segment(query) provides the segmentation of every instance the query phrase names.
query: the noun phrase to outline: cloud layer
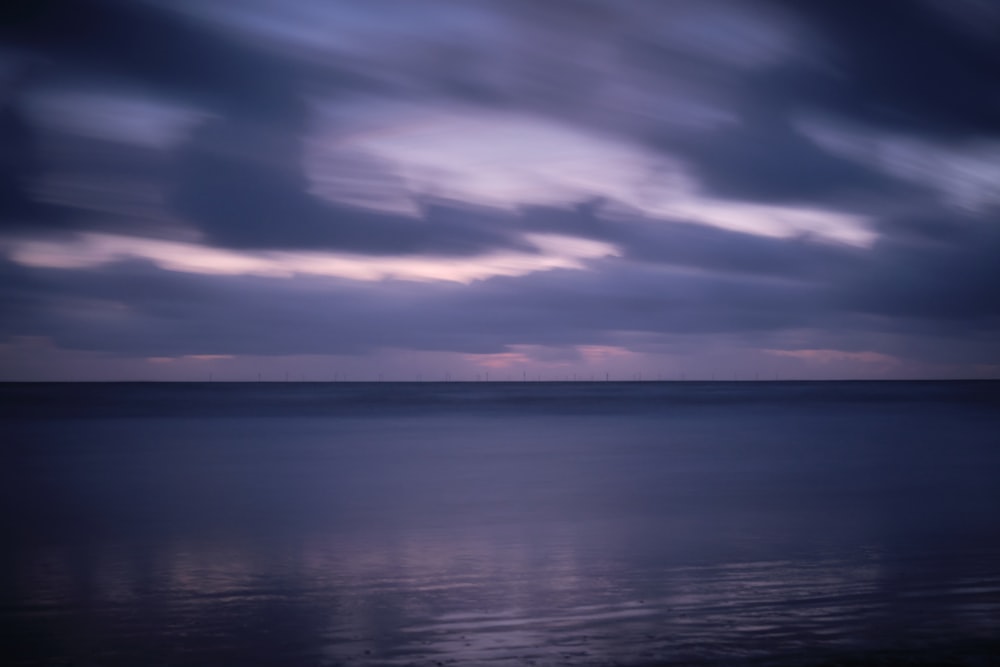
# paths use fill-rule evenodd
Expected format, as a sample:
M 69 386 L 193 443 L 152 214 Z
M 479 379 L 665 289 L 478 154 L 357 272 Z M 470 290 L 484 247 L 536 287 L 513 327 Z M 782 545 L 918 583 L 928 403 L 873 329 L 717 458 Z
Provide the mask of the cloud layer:
M 318 2 L 181 3 L 49 0 L 0 11 L 0 251 L 0 368 L 8 378 L 100 377 L 98 360 L 129 377 L 169 377 L 163 359 L 213 364 L 239 375 L 266 358 L 326 358 L 407 377 L 429 358 L 462 371 L 504 367 L 557 371 L 734 368 L 745 374 L 777 359 L 790 376 L 994 376 L 1000 368 L 1000 316 L 1000 50 L 988 27 L 1000 27 L 1000 15 L 985 2 L 885 1 L 875 10 L 841 2 L 675 2 L 482 3 Z

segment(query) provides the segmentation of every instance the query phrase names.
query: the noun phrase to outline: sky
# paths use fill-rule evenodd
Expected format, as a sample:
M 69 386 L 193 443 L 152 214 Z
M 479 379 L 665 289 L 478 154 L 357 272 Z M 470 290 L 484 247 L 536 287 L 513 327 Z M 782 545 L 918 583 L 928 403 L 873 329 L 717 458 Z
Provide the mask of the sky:
M 39 0 L 0 8 L 0 380 L 703 380 L 1000 378 L 1000 39 L 1000 4 L 987 0 L 743 0 Z

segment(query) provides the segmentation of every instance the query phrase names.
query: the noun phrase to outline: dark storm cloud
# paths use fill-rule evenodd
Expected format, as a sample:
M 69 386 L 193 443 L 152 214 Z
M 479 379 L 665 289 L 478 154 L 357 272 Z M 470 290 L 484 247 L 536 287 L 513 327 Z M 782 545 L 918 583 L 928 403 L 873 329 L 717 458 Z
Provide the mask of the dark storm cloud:
M 397 282 L 361 283 L 352 280 L 323 278 L 274 279 L 248 276 L 206 276 L 165 271 L 141 262 L 120 263 L 96 270 L 14 269 L 4 291 L 4 311 L 18 315 L 4 322 L 5 336 L 45 336 L 62 347 L 121 355 L 174 356 L 189 354 L 350 354 L 392 348 L 488 353 L 504 352 L 510 344 L 557 346 L 618 344 L 620 333 L 646 334 L 652 342 L 669 335 L 736 335 L 764 340 L 785 331 L 812 331 L 813 346 L 880 351 L 928 360 L 957 357 L 929 341 L 969 340 L 968 362 L 996 354 L 996 290 L 965 294 L 963 280 L 883 283 L 877 265 L 862 266 L 856 283 L 799 282 L 675 270 L 611 259 L 592 263 L 586 270 L 556 270 L 519 277 L 499 277 L 468 285 Z M 895 290 L 908 290 L 911 297 L 919 297 L 928 283 L 936 284 L 936 297 L 965 300 L 967 310 L 950 313 L 946 323 L 934 309 L 899 312 L 899 298 L 881 299 Z M 924 343 L 906 342 L 907 336 L 924 337 Z
M 534 251 L 532 246 L 514 236 L 504 217 L 489 211 L 442 201 L 425 203 L 417 217 L 332 203 L 309 193 L 309 184 L 304 172 L 301 142 L 296 135 L 278 131 L 267 137 L 268 129 L 231 119 L 223 119 L 203 124 L 179 151 L 170 201 L 176 210 L 198 224 L 211 244 L 236 248 L 283 249 L 331 249 L 376 255 L 426 254 L 440 256 L 471 255 L 501 248 Z
M 1000 40 L 975 39 L 948 20 L 928 2 L 893 0 L 869 6 L 831 0 L 804 3 L 781 0 L 775 3 L 796 16 L 816 39 L 816 60 L 802 67 L 794 62 L 743 78 L 746 104 L 741 126 L 723 130 L 714 141 L 681 147 L 707 185 L 721 195 L 768 199 L 823 199 L 824 194 L 848 195 L 875 192 L 887 197 L 916 196 L 914 187 L 905 188 L 872 165 L 836 157 L 814 145 L 788 122 L 799 113 L 821 114 L 899 135 L 929 140 L 1000 138 L 1000 99 L 995 90 L 1000 77 Z
M 162 271 L 149 263 L 131 261 L 89 271 L 41 269 L 29 272 L 39 298 L 33 301 L 31 313 L 10 324 L 9 336 L 49 336 L 61 347 L 125 355 L 168 356 L 191 354 L 248 354 L 261 355 L 365 353 L 385 347 L 456 350 L 471 352 L 500 351 L 502 331 L 495 339 L 481 340 L 464 326 L 465 316 L 446 305 L 462 288 L 445 284 L 373 283 L 331 278 L 301 278 L 282 280 L 250 276 L 205 276 Z
M 310 195 L 296 144 L 306 131 L 304 96 L 320 90 L 340 96 L 363 88 L 388 97 L 424 100 L 459 97 L 483 106 L 539 113 L 617 134 L 684 161 L 705 193 L 724 197 L 772 202 L 822 202 L 828 205 L 859 199 L 911 197 L 915 191 L 873 165 L 828 152 L 803 133 L 794 122 L 801 113 L 827 113 L 892 130 L 982 134 L 996 131 L 997 47 L 988 40 L 971 39 L 926 3 L 885 1 L 874 11 L 839 2 L 738 4 L 722 2 L 624 5 L 593 1 L 572 4 L 500 3 L 481 15 L 493 23 L 464 36 L 454 31 L 436 32 L 448 3 L 432 3 L 425 24 L 397 44 L 390 41 L 379 57 L 330 55 L 321 63 L 228 28 L 142 2 L 48 0 L 9 10 L 0 36 L 20 51 L 50 60 L 43 77 L 85 80 L 94 84 L 137 86 L 153 94 L 194 104 L 222 116 L 199 129 L 182 149 L 175 207 L 217 243 L 251 248 L 271 243 L 280 248 L 320 245 L 366 252 L 366 239 L 398 232 L 419 237 L 393 244 L 374 243 L 372 252 L 437 252 L 431 219 L 421 232 L 375 215 L 330 207 Z M 468 253 L 490 247 L 489 234 L 476 226 L 448 252 Z M 247 149 L 242 155 L 212 158 L 205 146 L 225 134 Z M 25 205 L 26 185 L 5 174 L 8 208 Z M 258 164 L 277 141 L 285 155 L 268 170 Z M 222 202 L 238 187 L 249 188 L 246 204 Z M 31 162 L 30 149 L 21 147 L 19 162 Z M 691 122 L 714 125 L 692 133 Z M 462 235 L 452 226 L 437 236 Z M 267 230 L 266 213 L 276 220 Z
M 6 148 L 0 169 L 0 232 L 15 235 L 44 236 L 63 236 L 82 231 L 104 231 L 161 236 L 176 236 L 176 220 L 170 220 L 162 205 L 164 180 L 167 175 L 167 155 L 154 148 L 78 134 L 54 131 L 36 132 L 27 124 L 8 124 L 0 117 L 1 144 Z
M 35 130 L 12 105 L 0 121 L 0 130 L 15 139 L 0 177 L 0 213 L 9 229 L 68 228 L 114 228 L 114 213 L 130 196 L 127 187 L 152 166 L 158 171 L 139 187 L 164 189 L 169 210 L 200 228 L 209 243 L 236 248 L 279 249 L 334 249 L 373 255 L 422 253 L 441 256 L 470 255 L 503 248 L 534 252 L 532 245 L 515 237 L 487 212 L 441 201 L 423 203 L 418 217 L 378 212 L 327 202 L 311 194 L 303 166 L 302 139 L 304 127 L 303 79 L 317 83 L 315 67 L 255 49 L 220 31 L 146 4 L 93 0 L 78 3 L 50 0 L 37 6 L 5 10 L 11 13 L 2 36 L 27 53 L 58 61 L 32 70 L 44 78 L 61 77 L 104 85 L 147 88 L 150 93 L 197 104 L 220 115 L 198 127 L 173 155 L 150 160 L 138 150 L 108 142 L 92 146 L 96 164 L 87 165 L 73 206 L 46 206 L 29 194 L 40 169 L 31 167 L 42 159 Z M 103 188 L 92 181 L 105 156 L 129 152 L 137 154 L 135 162 L 113 172 Z M 331 66 L 323 69 L 322 83 L 337 90 L 349 86 L 346 75 Z M 148 210 L 133 216 L 133 233 L 148 233 L 135 218 L 164 218 Z M 95 220 L 89 211 L 103 208 L 95 197 L 109 200 L 104 212 L 112 221 Z M 45 166 L 50 170 L 69 170 L 65 153 Z M 88 141 L 84 138 L 61 137 L 61 144 Z M 175 168 L 168 173 L 161 168 L 168 162 Z
M 999 250 L 995 227 L 970 219 L 948 223 L 949 235 L 944 236 L 928 222 L 895 221 L 871 250 L 845 249 L 800 239 L 767 239 L 753 252 L 746 251 L 741 234 L 722 231 L 702 236 L 699 227 L 665 223 L 655 243 L 643 235 L 654 233 L 638 222 L 601 222 L 605 230 L 591 229 L 592 238 L 615 236 L 636 255 L 644 248 L 696 248 L 695 258 L 648 257 L 594 260 L 581 270 L 561 269 L 514 277 L 497 277 L 467 285 L 397 281 L 369 282 L 304 276 L 290 279 L 247 276 L 208 276 L 167 271 L 143 262 L 123 262 L 96 269 L 30 269 L 11 264 L 4 267 L 3 336 L 47 336 L 63 347 L 122 355 L 175 356 L 190 354 L 357 354 L 388 348 L 496 353 L 516 343 L 554 347 L 619 344 L 622 332 L 646 335 L 651 343 L 665 336 L 735 335 L 762 345 L 788 331 L 808 332 L 809 347 L 881 352 L 923 361 L 975 363 L 997 358 L 999 283 L 995 259 Z M 558 211 L 542 209 L 524 216 L 553 222 Z M 580 212 L 562 211 L 566 225 Z M 732 256 L 747 252 L 743 266 Z M 975 254 L 965 250 L 967 243 L 979 246 Z M 726 271 L 704 270 L 715 263 Z
M 272 53 L 266 53 L 224 32 L 144 2 L 117 2 L 113 0 L 44 0 L 37 3 L 11 3 L 0 11 L 0 40 L 12 49 L 8 54 L 20 85 L 9 88 L 0 128 L 11 147 L 0 173 L 0 215 L 9 227 L 65 227 L 67 217 L 73 220 L 71 227 L 102 226 L 75 209 L 89 206 L 46 206 L 32 193 L 43 171 L 66 170 L 66 162 L 40 151 L 40 131 L 23 112 L 26 93 L 33 86 L 76 86 L 101 91 L 141 93 L 191 104 L 237 123 L 255 123 L 291 142 L 304 132 L 305 110 L 301 89 L 309 67 Z M 341 88 L 347 85 L 347 78 L 330 66 L 323 69 L 323 78 Z M 92 186 L 90 194 L 105 197 L 113 209 L 120 202 L 121 188 L 105 192 Z M 245 135 L 241 139 L 262 153 L 264 137 Z M 138 160 L 129 166 L 132 178 L 148 161 Z M 64 109 L 63 113 L 73 115 L 74 109 Z M 162 175 L 152 182 L 162 184 Z M 108 151 L 94 153 L 102 158 Z
M 856 248 L 801 236 L 788 238 L 771 237 L 734 231 L 675 219 L 650 218 L 637 215 L 609 217 L 601 212 L 605 202 L 598 200 L 580 204 L 574 208 L 528 207 L 520 212 L 520 225 L 529 230 L 584 237 L 609 242 L 620 248 L 625 259 L 723 273 L 748 274 L 802 281 L 809 280 L 829 281 L 855 270 L 863 264 L 863 251 Z
M 919 359 L 957 358 L 919 337 L 973 345 L 966 361 L 996 362 L 1000 296 L 1000 219 L 984 209 L 963 211 L 934 200 L 935 190 L 901 180 L 872 159 L 831 152 L 803 130 L 803 118 L 830 118 L 872 133 L 955 146 L 1000 139 L 1000 43 L 963 23 L 963 10 L 919 0 L 767 2 L 503 2 L 479 5 L 428 3 L 426 13 L 396 15 L 390 4 L 261 3 L 277 18 L 321 7 L 333 27 L 345 7 L 395 31 L 363 33 L 326 51 L 290 48 L 301 24 L 280 25 L 285 42 L 255 37 L 237 22 L 199 17 L 200 6 L 106 0 L 43 0 L 0 8 L 0 35 L 9 72 L 0 102 L 0 220 L 8 237 L 40 231 L 103 230 L 171 238 L 197 233 L 209 245 L 250 250 L 334 250 L 379 256 L 469 257 L 497 250 L 536 251 L 524 234 L 550 232 L 613 243 L 623 254 L 567 269 L 480 281 L 470 285 L 184 274 L 133 261 L 82 270 L 0 266 L 0 336 L 47 336 L 65 348 L 138 355 L 358 353 L 385 347 L 499 353 L 512 344 L 552 345 L 614 344 L 619 333 L 756 336 L 795 330 L 812 332 L 808 345 L 898 351 Z M 894 211 L 875 222 L 872 248 L 844 247 L 807 237 L 783 239 L 722 230 L 687 221 L 613 215 L 597 201 L 574 208 L 538 207 L 501 212 L 453 201 L 417 199 L 413 216 L 341 203 L 320 196 L 306 168 L 303 147 L 316 123 L 310 104 L 351 98 L 363 89 L 368 103 L 453 104 L 547 119 L 638 146 L 679 162 L 703 195 L 747 201 L 808 204 L 828 210 Z M 45 127 L 27 104 L 38 90 L 73 87 L 189 106 L 196 120 L 167 147 L 146 147 Z M 456 29 L 444 19 L 460 6 L 474 17 Z
M 140 2 L 116 2 L 112 0 L 44 0 L 28 3 L 6 3 L 0 11 L 0 43 L 5 45 L 13 84 L 6 86 L 0 129 L 4 136 L 6 157 L 0 175 L 0 218 L 6 228 L 23 229 L 79 228 L 95 224 L 73 205 L 53 206 L 37 198 L 37 182 L 45 172 L 65 166 L 41 151 L 42 131 L 24 111 L 28 94 L 39 85 L 89 86 L 97 89 L 126 90 L 138 89 L 199 104 L 220 113 L 238 113 L 298 127 L 302 121 L 302 105 L 294 88 L 295 72 L 278 58 L 267 57 L 175 15 Z M 115 191 L 103 194 L 114 205 Z M 76 110 L 65 108 L 64 113 L 72 115 Z
M 7 3 L 0 14 L 0 39 L 20 51 L 36 68 L 36 75 L 43 78 L 115 83 L 148 88 L 152 92 L 180 98 L 223 113 L 236 113 L 283 123 L 300 123 L 303 111 L 297 90 L 300 72 L 285 59 L 265 54 L 217 30 L 148 3 L 113 0 L 42 0 L 26 3 Z
M 870 251 L 865 270 L 850 275 L 838 286 L 850 306 L 863 312 L 940 322 L 944 325 L 1000 329 L 1000 210 L 977 218 L 946 210 L 928 211 L 921 216 L 883 222 L 883 234 Z
M 11 262 L 0 260 L 0 340 L 6 340 L 8 336 L 27 335 L 47 335 L 53 332 L 50 328 L 42 326 L 39 320 L 40 313 L 51 308 L 53 295 L 50 290 L 52 286 L 40 277 L 35 271 Z
M 922 134 L 962 137 L 1000 134 L 1000 99 L 995 92 L 1000 76 L 1000 40 L 973 34 L 948 18 L 947 8 L 928 1 L 888 0 L 870 5 L 832 0 L 805 2 L 778 0 L 778 4 L 801 15 L 829 45 L 836 70 L 829 76 L 832 80 L 805 100 L 819 107 L 890 129 Z M 950 10 L 960 12 L 964 2 L 960 0 Z
M 664 43 L 641 41 L 626 48 L 630 60 L 647 72 L 663 72 L 666 79 L 676 70 L 702 82 L 705 88 L 722 91 L 737 119 L 708 133 L 679 132 L 669 125 L 647 129 L 645 139 L 650 146 L 684 159 L 707 192 L 721 197 L 772 202 L 819 202 L 834 206 L 877 196 L 885 199 L 920 196 L 918 187 L 900 181 L 874 164 L 830 153 L 797 127 L 795 120 L 810 115 L 837 118 L 861 126 L 928 139 L 1000 136 L 1000 103 L 994 91 L 1000 76 L 1000 49 L 995 42 L 971 40 L 943 22 L 921 2 L 886 2 L 874 7 L 823 0 L 809 3 L 775 2 L 795 22 L 791 25 L 803 34 L 798 54 L 768 66 L 741 71 L 709 58 L 679 53 Z
M 459 309 L 463 311 L 481 312 L 486 322 L 484 328 L 517 326 L 544 335 L 548 332 L 586 332 L 590 335 L 621 331 L 682 333 L 730 332 L 806 325 L 819 311 L 811 302 L 818 289 L 809 284 L 749 279 L 745 276 L 727 276 L 679 271 L 648 265 L 637 265 L 616 260 L 593 262 L 585 272 L 567 270 L 546 272 L 518 278 L 495 278 L 464 294 Z M 475 303 L 489 304 L 489 310 L 475 309 Z
M 292 354 L 351 353 L 389 347 L 486 353 L 503 351 L 511 342 L 561 346 L 607 342 L 616 331 L 692 333 L 764 330 L 813 322 L 819 310 L 808 305 L 816 287 L 775 282 L 679 273 L 612 262 L 583 270 L 556 270 L 515 278 L 495 278 L 468 286 L 439 283 L 364 283 L 340 279 L 301 278 L 282 280 L 252 277 L 201 276 L 164 271 L 143 262 L 123 262 L 95 270 L 37 269 L 22 272 L 21 291 L 6 295 L 9 300 L 21 298 L 29 309 L 7 325 L 6 336 L 49 336 L 62 347 L 147 356 L 194 354 Z
M 804 202 L 834 204 L 869 197 L 875 192 L 884 197 L 914 195 L 918 189 L 881 172 L 876 167 L 835 155 L 821 148 L 797 129 L 781 111 L 772 109 L 755 116 L 744 116 L 741 124 L 717 130 L 710 139 L 670 133 L 650 140 L 652 145 L 685 158 L 705 191 L 713 195 L 727 198 L 775 203 L 800 203 Z
M 803 116 L 833 117 L 875 130 L 928 139 L 968 139 L 1000 136 L 1000 99 L 995 92 L 1000 75 L 1000 40 L 971 36 L 930 2 L 891 0 L 871 6 L 834 0 L 802 2 L 777 0 L 763 3 L 585 3 L 591 10 L 573 17 L 578 5 L 504 3 L 500 6 L 526 24 L 540 25 L 533 36 L 541 43 L 559 44 L 538 58 L 527 78 L 550 82 L 548 86 L 508 87 L 507 93 L 525 106 L 618 133 L 684 161 L 707 193 L 720 197 L 773 202 L 817 202 L 834 205 L 879 197 L 917 196 L 917 187 L 901 182 L 875 164 L 836 155 L 819 146 L 795 124 Z M 774 46 L 772 54 L 760 46 L 768 36 L 756 34 L 753 25 L 782 31 L 789 39 L 784 49 Z M 666 34 L 661 26 L 687 21 L 691 38 Z M 595 43 L 605 46 L 599 63 L 575 55 L 591 53 Z M 765 62 L 754 62 L 757 51 L 770 56 Z M 548 93 L 543 100 L 532 93 L 539 87 Z M 594 111 L 612 106 L 614 114 Z M 705 126 L 694 131 L 699 115 Z
M 817 202 L 834 205 L 874 193 L 886 196 L 909 194 L 914 190 L 870 164 L 862 163 L 828 152 L 797 128 L 794 121 L 799 114 L 826 110 L 821 101 L 828 88 L 840 85 L 819 53 L 785 58 L 767 66 L 740 68 L 712 57 L 710 53 L 697 54 L 680 52 L 658 41 L 640 39 L 624 48 L 626 61 L 669 91 L 676 76 L 710 99 L 720 100 L 733 119 L 704 132 L 681 131 L 673 124 L 649 124 L 636 138 L 647 146 L 682 160 L 692 172 L 703 191 L 717 197 L 775 203 Z
M 112 141 L 85 135 L 49 131 L 41 147 L 50 165 L 45 174 L 33 187 L 39 197 L 57 204 L 62 210 L 70 212 L 62 230 L 83 231 L 97 231 L 171 238 L 184 233 L 162 205 L 166 177 L 169 167 L 166 155 L 159 149 L 121 141 Z M 35 228 L 36 235 L 42 230 Z
M 40 222 L 52 227 L 66 227 L 70 225 L 74 216 L 70 210 L 40 202 L 33 196 L 31 188 L 40 171 L 37 133 L 31 123 L 26 117 L 20 101 L 22 83 L 15 76 L 0 85 L 0 186 L 0 230 L 28 228 Z

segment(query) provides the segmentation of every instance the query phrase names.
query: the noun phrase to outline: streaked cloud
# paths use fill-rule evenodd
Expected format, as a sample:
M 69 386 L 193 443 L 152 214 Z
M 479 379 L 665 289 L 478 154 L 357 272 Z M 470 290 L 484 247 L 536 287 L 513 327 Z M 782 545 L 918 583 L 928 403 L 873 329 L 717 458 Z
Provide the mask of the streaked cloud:
M 539 251 L 530 253 L 498 252 L 469 259 L 398 257 L 373 258 L 366 256 L 329 253 L 276 251 L 252 253 L 232 251 L 195 244 L 91 233 L 82 234 L 70 241 L 30 240 L 10 243 L 9 256 L 14 262 L 31 267 L 63 269 L 82 269 L 99 267 L 130 260 L 148 260 L 161 269 L 207 275 L 251 275 L 275 278 L 289 278 L 297 274 L 341 277 L 364 281 L 391 279 L 421 281 L 440 280 L 464 283 L 500 275 L 515 276 L 556 268 L 582 268 L 582 260 L 617 255 L 618 251 L 614 246 L 599 241 L 548 234 L 526 234 L 524 239 Z
M 584 0 L 575 3 L 346 0 L 342 2 L 42 0 L 0 24 L 0 360 L 17 377 L 93 376 L 100 367 L 177 378 L 211 368 L 248 378 L 277 358 L 307 368 L 331 363 L 356 375 L 472 373 L 485 368 L 599 374 L 640 375 L 755 375 L 770 364 L 785 374 L 980 375 L 992 373 L 1000 358 L 1000 96 L 1000 50 L 989 29 L 999 18 L 987 3 L 884 0 L 877 9 L 836 0 L 627 2 Z

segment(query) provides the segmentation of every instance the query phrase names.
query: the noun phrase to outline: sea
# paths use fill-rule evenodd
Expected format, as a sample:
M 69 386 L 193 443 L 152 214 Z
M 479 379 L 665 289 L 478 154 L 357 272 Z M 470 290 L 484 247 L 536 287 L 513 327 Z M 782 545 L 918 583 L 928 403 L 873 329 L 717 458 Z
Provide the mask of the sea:
M 687 665 L 1000 665 L 1000 382 L 768 382 L 0 383 L 0 664 L 79 667 L 198 666 Z

